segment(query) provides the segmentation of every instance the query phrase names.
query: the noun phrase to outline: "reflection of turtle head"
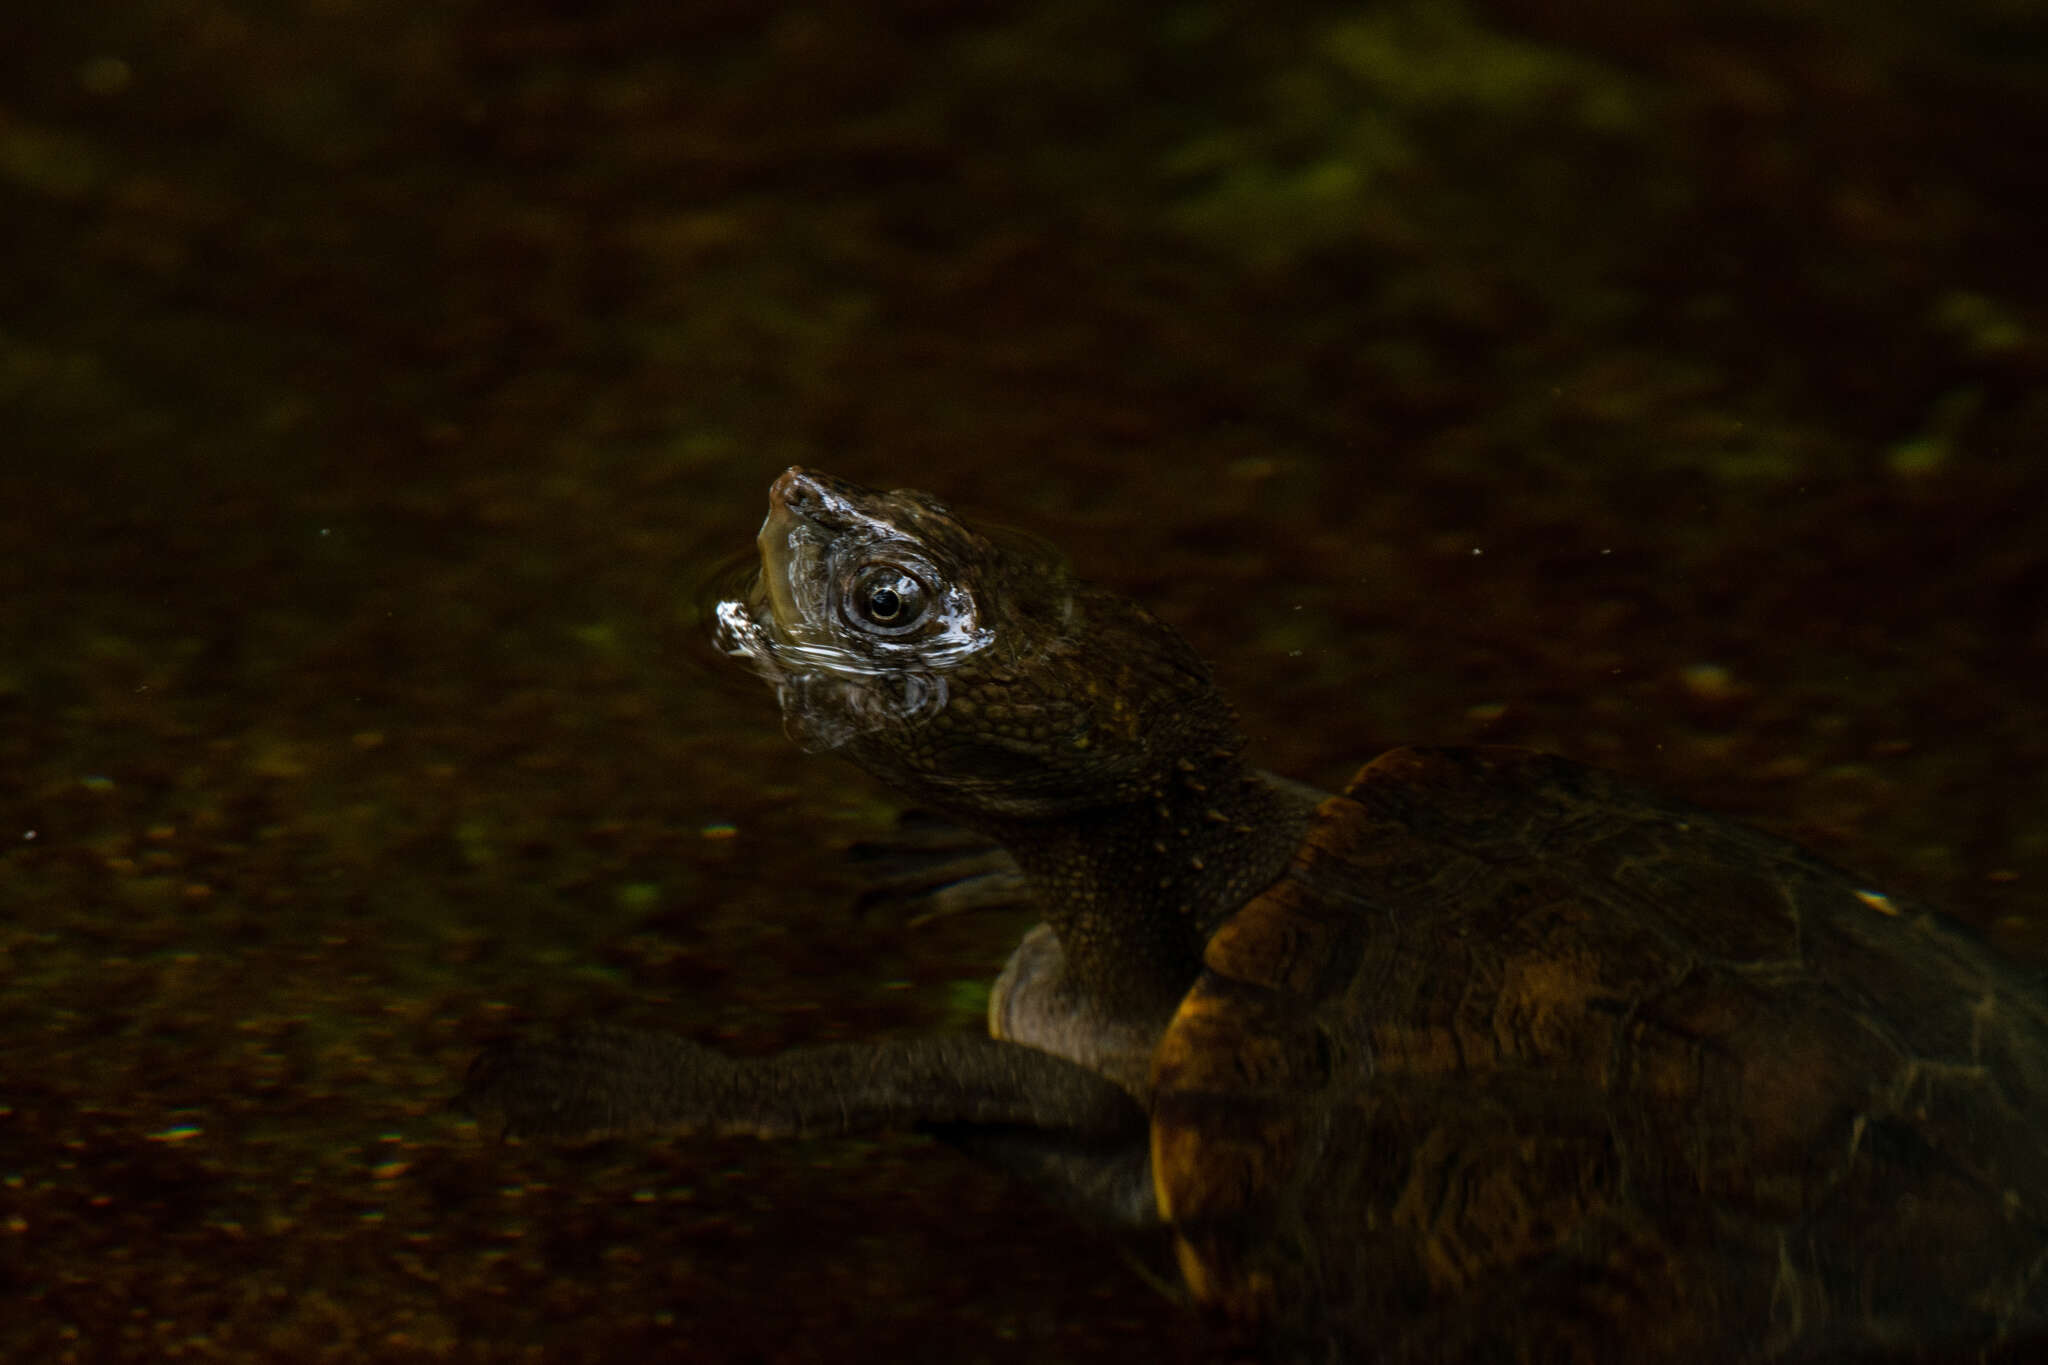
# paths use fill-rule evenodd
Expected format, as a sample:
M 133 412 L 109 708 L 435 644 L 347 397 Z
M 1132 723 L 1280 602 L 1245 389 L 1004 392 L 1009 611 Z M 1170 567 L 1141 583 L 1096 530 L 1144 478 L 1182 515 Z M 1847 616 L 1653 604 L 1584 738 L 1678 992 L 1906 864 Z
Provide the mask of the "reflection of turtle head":
M 1234 764 L 1238 742 L 1229 709 L 1210 684 L 1207 667 L 1176 634 L 1133 604 L 1075 582 L 1049 549 L 971 531 L 937 500 L 911 491 L 879 492 L 793 468 L 776 481 L 760 536 L 761 578 L 749 599 L 719 605 L 719 640 L 726 652 L 746 658 L 777 691 L 788 730 L 805 748 L 838 750 L 906 794 L 969 820 L 1032 818 L 1136 799 L 1158 788 L 1181 758 L 1194 753 Z

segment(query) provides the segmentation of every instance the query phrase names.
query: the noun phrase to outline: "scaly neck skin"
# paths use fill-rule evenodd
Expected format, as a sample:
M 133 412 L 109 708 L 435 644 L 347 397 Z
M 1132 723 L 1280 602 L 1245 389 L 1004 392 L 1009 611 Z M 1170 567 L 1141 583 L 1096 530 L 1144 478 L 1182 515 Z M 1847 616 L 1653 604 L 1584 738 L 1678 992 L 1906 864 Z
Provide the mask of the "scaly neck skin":
M 1218 752 L 1205 764 L 1178 764 L 1146 799 L 1045 820 L 979 823 L 1010 850 L 1029 877 L 1060 944 L 1069 982 L 1110 1015 L 1136 1023 L 1164 1023 L 1197 977 L 1206 940 L 1226 916 L 1281 875 L 1305 832 L 1315 802 L 1304 793 L 1276 788 L 1229 753 Z

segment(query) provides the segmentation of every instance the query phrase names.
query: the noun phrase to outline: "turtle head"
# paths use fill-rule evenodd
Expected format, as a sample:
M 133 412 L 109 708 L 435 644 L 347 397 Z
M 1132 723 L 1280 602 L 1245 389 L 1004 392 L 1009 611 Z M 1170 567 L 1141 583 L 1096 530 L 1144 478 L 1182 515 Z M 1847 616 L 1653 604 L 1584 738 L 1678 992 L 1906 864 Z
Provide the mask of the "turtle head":
M 1071 578 L 1058 554 L 1017 537 L 975 531 L 927 493 L 873 490 L 793 467 L 771 487 L 769 513 L 759 533 L 760 575 L 747 596 L 717 604 L 716 638 L 723 652 L 746 660 L 776 692 L 789 734 L 806 749 L 839 751 L 906 795 L 974 824 L 1043 818 L 1137 799 L 1155 791 L 1191 759 L 1235 761 L 1238 742 L 1233 718 L 1202 662 L 1177 634 L 1134 604 Z

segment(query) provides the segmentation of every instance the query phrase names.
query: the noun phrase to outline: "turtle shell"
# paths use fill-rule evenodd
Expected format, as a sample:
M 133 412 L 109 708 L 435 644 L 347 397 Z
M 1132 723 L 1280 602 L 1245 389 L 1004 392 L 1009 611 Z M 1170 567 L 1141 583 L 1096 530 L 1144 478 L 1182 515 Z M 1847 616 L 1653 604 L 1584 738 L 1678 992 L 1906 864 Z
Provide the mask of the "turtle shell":
M 1379 758 L 1321 807 L 1287 874 L 1225 921 L 1154 1058 L 1153 1174 L 1185 1278 L 1198 1302 L 1291 1355 L 1387 1359 L 1699 1360 L 1997 1342 L 2048 1314 L 2048 1011 L 2038 986 L 1951 921 L 1880 895 L 1793 845 L 1562 760 L 1509 749 L 1401 749 Z

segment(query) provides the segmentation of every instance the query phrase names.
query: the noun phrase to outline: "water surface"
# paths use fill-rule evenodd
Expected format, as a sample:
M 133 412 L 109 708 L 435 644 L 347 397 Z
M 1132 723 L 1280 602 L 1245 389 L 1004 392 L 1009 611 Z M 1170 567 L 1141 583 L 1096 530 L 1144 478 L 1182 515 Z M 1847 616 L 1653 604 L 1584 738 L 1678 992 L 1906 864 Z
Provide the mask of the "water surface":
M 1139 595 L 1216 658 L 1264 763 L 1327 784 L 1397 741 L 1526 743 L 1614 767 L 1801 838 L 1886 886 L 1951 907 L 2016 954 L 2048 958 L 2048 391 L 2044 30 L 2022 5 L 1723 4 L 1707 19 L 1624 3 L 1329 6 L 860 5 L 844 13 L 735 3 L 483 6 L 139 0 L 0 22 L 0 1166 L 0 1353 L 11 1359 L 1124 1361 L 1195 1350 L 1193 1332 L 1101 1242 L 929 1143 L 496 1147 L 442 1108 L 477 1042 L 523 1019 L 595 1018 L 671 1027 L 735 1050 L 966 1026 L 1019 924 L 854 919 L 839 849 L 883 827 L 893 807 L 857 775 L 788 745 L 765 692 L 702 668 L 695 585 L 754 534 L 774 472 L 798 462 L 871 483 L 920 485 L 1060 542 L 1083 571 Z

